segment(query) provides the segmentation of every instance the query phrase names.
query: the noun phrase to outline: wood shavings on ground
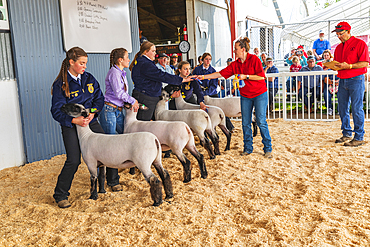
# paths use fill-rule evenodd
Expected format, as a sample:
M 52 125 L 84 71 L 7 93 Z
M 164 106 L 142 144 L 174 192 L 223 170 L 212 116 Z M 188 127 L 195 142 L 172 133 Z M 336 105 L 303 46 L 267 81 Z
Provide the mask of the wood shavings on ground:
M 341 136 L 340 121 L 330 122 L 309 122 L 269 120 L 269 127 L 273 145 L 273 159 L 264 159 L 260 134 L 254 140 L 254 152 L 248 156 L 239 156 L 243 148 L 241 122 L 234 122 L 236 129 L 232 136 L 231 149 L 210 161 L 204 149 L 197 145 L 200 152 L 205 155 L 209 177 L 201 180 L 197 162 L 189 153 L 185 152 L 192 164 L 192 181 L 184 185 L 182 165 L 174 156 L 163 160 L 164 167 L 170 172 L 174 189 L 174 198 L 158 207 L 153 207 L 148 185 L 140 173 L 133 176 L 124 169 L 120 174 L 120 183 L 124 188 L 122 192 L 111 192 L 110 188 L 106 194 L 99 194 L 98 201 L 89 200 L 90 176 L 84 162 L 74 177 L 69 199 L 73 206 L 65 209 L 58 208 L 52 197 L 57 178 L 65 160 L 65 154 L 53 158 L 0 171 L 0 246 L 197 246 L 370 246 L 370 149 L 369 144 L 354 148 L 333 143 Z M 221 148 L 225 147 L 226 137 L 218 131 L 221 141 Z M 365 130 L 370 131 L 370 122 L 365 122 Z M 370 141 L 370 136 L 367 132 L 364 139 Z

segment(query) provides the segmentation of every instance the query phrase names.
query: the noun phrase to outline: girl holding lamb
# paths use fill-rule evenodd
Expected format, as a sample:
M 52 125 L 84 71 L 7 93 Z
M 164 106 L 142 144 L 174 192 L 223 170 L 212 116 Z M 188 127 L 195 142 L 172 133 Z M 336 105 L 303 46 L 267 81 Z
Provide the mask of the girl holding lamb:
M 199 75 L 197 79 L 212 79 L 221 77 L 228 78 L 233 75 L 236 75 L 240 81 L 239 88 L 240 92 L 243 133 L 244 137 L 244 149 L 241 155 L 250 155 L 253 151 L 253 138 L 251 125 L 253 108 L 255 108 L 256 117 L 256 121 L 261 133 L 264 153 L 264 157 L 268 158 L 272 158 L 272 150 L 271 139 L 266 118 L 266 113 L 268 101 L 267 89 L 265 81 L 265 74 L 261 62 L 256 55 L 248 53 L 250 49 L 250 41 L 248 37 L 239 40 L 235 43 L 234 52 L 237 59 L 228 66 L 219 72 L 203 75 Z
M 66 58 L 63 60 L 60 71 L 52 86 L 52 100 L 51 113 L 54 119 L 60 124 L 67 158 L 59 175 L 53 196 L 55 200 L 60 208 L 66 208 L 72 206 L 68 200 L 69 192 L 74 176 L 81 162 L 81 153 L 76 129 L 76 125 L 85 126 L 89 125 L 92 131 L 98 133 L 105 133 L 97 120 L 97 112 L 101 111 L 104 105 L 104 98 L 97 80 L 89 73 L 85 71 L 88 58 L 87 53 L 82 49 L 78 47 L 74 47 L 66 52 Z M 86 108 L 90 108 L 98 111 L 85 118 L 81 116 L 76 118 L 69 116 L 61 111 L 61 107 L 67 103 L 77 103 L 82 105 Z M 111 169 L 110 173 L 107 177 L 108 183 L 114 186 L 119 184 L 118 169 Z

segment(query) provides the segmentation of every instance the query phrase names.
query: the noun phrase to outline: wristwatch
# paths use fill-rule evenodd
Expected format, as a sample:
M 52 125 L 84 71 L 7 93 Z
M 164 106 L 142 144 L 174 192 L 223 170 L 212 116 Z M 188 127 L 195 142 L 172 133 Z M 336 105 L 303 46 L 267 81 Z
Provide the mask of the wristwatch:
M 246 79 L 249 80 L 249 75 L 247 75 Z

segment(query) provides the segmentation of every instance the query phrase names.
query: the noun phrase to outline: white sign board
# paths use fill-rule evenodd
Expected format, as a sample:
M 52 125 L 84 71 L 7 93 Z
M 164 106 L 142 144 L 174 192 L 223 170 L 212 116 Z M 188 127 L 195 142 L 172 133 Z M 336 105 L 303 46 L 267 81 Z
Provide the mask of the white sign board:
M 121 47 L 126 48 L 130 54 L 132 52 L 131 37 L 130 21 L 128 0 L 60 0 L 62 20 L 64 45 L 66 51 L 73 47 L 77 46 L 82 48 L 88 53 L 110 53 L 113 49 Z
M 6 0 L 0 0 L 0 30 L 9 30 L 9 21 L 8 17 L 7 4 Z

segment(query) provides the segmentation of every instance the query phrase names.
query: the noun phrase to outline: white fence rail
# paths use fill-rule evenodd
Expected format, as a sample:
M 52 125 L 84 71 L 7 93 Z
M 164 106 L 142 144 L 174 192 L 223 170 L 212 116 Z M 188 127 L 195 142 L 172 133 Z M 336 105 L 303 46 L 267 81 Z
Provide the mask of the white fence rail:
M 336 90 L 335 83 L 337 72 L 335 71 L 316 71 L 312 72 L 285 72 L 273 74 L 266 74 L 267 80 L 270 78 L 278 78 L 277 84 L 272 83 L 271 88 L 267 82 L 268 92 L 274 95 L 269 100 L 267 111 L 267 118 L 272 119 L 281 118 L 285 120 L 323 121 L 333 121 L 339 119 L 338 108 L 338 100 Z M 220 78 L 220 84 L 221 88 L 220 93 L 220 97 L 226 97 L 239 96 L 238 88 L 234 88 L 233 81 L 233 77 L 228 79 Z M 370 77 L 365 75 L 365 92 L 363 101 L 365 116 L 365 121 L 370 121 Z M 327 79 L 328 77 L 334 84 L 331 84 Z M 301 87 L 299 82 L 302 82 Z M 296 90 L 300 87 L 301 90 Z

